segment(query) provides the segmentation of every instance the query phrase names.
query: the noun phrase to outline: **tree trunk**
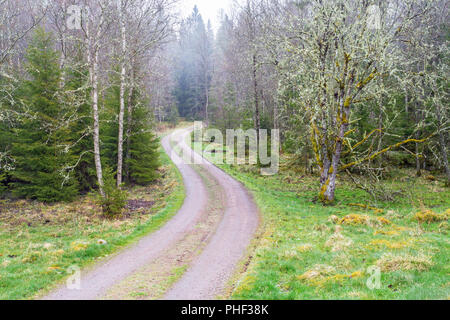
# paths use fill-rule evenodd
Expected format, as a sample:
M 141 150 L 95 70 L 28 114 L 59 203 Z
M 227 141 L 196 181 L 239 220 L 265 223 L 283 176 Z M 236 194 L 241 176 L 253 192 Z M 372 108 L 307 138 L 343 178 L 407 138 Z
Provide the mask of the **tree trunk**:
M 119 16 L 121 28 L 122 52 L 121 74 L 120 83 L 120 102 L 119 121 L 118 144 L 118 149 L 117 172 L 117 187 L 120 188 L 122 184 L 123 162 L 123 146 L 124 124 L 125 102 L 126 61 L 126 30 L 123 11 L 124 10 L 122 0 L 119 0 Z
M 323 163 L 323 168 L 322 168 L 320 181 L 321 187 L 321 194 L 324 187 L 327 187 L 330 172 L 331 162 L 327 155 L 325 153 L 325 157 Z
M 133 117 L 133 112 L 132 99 L 134 91 L 134 67 L 132 66 L 131 69 L 130 80 L 130 84 L 128 96 L 127 107 L 127 125 L 126 138 L 127 142 L 126 149 L 126 162 L 125 167 L 128 183 L 130 180 L 129 163 L 131 156 L 130 151 L 131 153 L 131 133 Z M 131 66 L 132 64 L 133 65 L 133 61 L 131 61 Z
M 103 179 L 101 159 L 100 148 L 100 140 L 99 121 L 99 117 L 98 98 L 99 100 L 98 91 L 98 48 L 95 48 L 94 59 L 92 67 L 92 83 L 93 91 L 92 95 L 93 103 L 94 130 L 93 136 L 94 144 L 94 151 L 95 163 L 99 188 L 101 195 L 105 196 L 103 189 Z
M 419 143 L 415 143 L 415 151 L 416 157 L 415 155 L 416 161 L 416 175 L 417 177 L 421 177 L 422 174 L 421 169 L 421 164 L 420 157 L 419 153 L 420 153 L 419 147 Z M 416 139 L 420 139 L 420 135 L 419 134 L 415 135 L 417 136 Z
M 439 134 L 439 139 L 442 157 L 443 157 L 444 168 L 445 168 L 447 179 L 446 185 L 449 186 L 450 186 L 450 170 L 448 158 L 447 147 L 446 139 L 444 134 L 441 130 Z
M 60 79 L 60 87 L 61 89 L 65 87 L 66 77 L 65 64 L 66 66 L 66 49 L 65 36 L 63 32 L 61 35 L 61 51 L 62 51 L 60 63 L 61 76 Z
M 99 113 L 99 109 L 98 102 L 99 98 L 98 89 L 98 68 L 99 52 L 99 48 L 97 44 L 93 44 L 92 36 L 89 24 L 87 26 L 87 34 L 86 41 L 88 66 L 89 64 L 90 81 L 92 88 L 92 94 L 91 92 L 93 115 L 94 125 L 93 132 L 94 154 L 94 160 L 96 169 L 97 179 L 100 194 L 105 197 L 103 186 L 104 186 L 101 160 L 100 145 Z
M 421 168 L 421 162 L 419 153 L 419 143 L 415 143 L 415 148 L 416 168 L 416 176 L 419 177 L 422 175 Z M 417 127 L 422 119 L 421 111 L 418 104 L 416 102 L 416 106 L 414 112 L 414 118 L 416 125 Z M 421 133 L 420 131 L 416 131 L 415 137 L 418 141 L 420 139 Z
M 336 148 L 332 157 L 331 163 L 328 159 L 327 166 L 324 166 L 321 182 L 321 190 L 319 196 L 320 201 L 326 204 L 330 204 L 334 202 L 335 198 L 336 182 L 337 178 L 337 174 L 339 167 L 342 151 L 343 139 L 346 131 L 342 128 L 337 142 L 336 143 Z M 325 169 L 328 165 L 328 170 Z
M 260 131 L 260 119 L 259 100 L 258 89 L 257 68 L 257 58 L 255 53 L 253 56 L 253 73 L 254 89 L 254 93 L 255 113 L 255 125 L 257 132 L 257 144 L 259 147 Z
M 340 123 L 341 123 L 332 157 L 331 162 L 328 160 L 326 164 L 323 169 L 321 181 L 321 190 L 319 194 L 319 199 L 322 203 L 327 204 L 332 204 L 335 200 L 335 195 L 337 175 L 339 168 L 342 152 L 343 142 L 344 138 L 349 126 L 348 120 L 350 115 L 350 102 L 347 98 L 346 100 L 344 94 L 342 91 L 341 96 L 340 104 L 343 111 L 343 115 L 341 115 Z M 325 157 L 327 160 L 327 153 L 325 153 Z M 328 165 L 328 171 L 325 171 Z M 327 151 L 325 147 L 325 152 Z
M 205 112 L 205 121 L 207 127 L 209 124 L 209 110 L 208 112 L 209 106 L 209 92 L 207 76 L 206 75 L 205 84 L 205 93 L 206 97 Z

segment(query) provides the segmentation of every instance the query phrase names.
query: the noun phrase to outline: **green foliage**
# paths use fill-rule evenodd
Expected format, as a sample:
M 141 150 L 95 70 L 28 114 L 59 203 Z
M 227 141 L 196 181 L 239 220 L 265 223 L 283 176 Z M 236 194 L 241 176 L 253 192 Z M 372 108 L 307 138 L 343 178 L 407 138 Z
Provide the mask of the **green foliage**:
M 73 92 L 73 94 L 66 94 L 67 103 L 75 108 L 76 118 L 70 125 L 70 129 L 69 138 L 73 146 L 72 153 L 77 156 L 77 165 L 74 169 L 74 173 L 79 185 L 79 190 L 82 194 L 88 192 L 96 186 L 96 176 L 93 152 L 89 152 L 93 149 L 93 140 L 90 132 L 93 122 L 91 114 L 92 107 L 90 104 L 90 90 L 84 87 L 89 76 L 87 68 L 84 60 L 81 47 L 69 67 L 66 68 L 66 79 L 65 88 L 66 92 Z
M 149 110 L 142 106 L 135 108 L 133 117 L 135 119 L 131 125 L 133 134 L 129 138 L 129 157 L 126 158 L 125 165 L 127 169 L 128 182 L 132 184 L 147 185 L 155 181 L 159 176 L 157 171 L 160 165 L 158 152 L 159 144 L 159 140 L 152 132 L 151 116 Z
M 59 87 L 61 74 L 58 63 L 58 54 L 52 47 L 52 37 L 42 29 L 38 28 L 27 52 L 27 69 L 30 79 L 24 81 L 21 91 L 21 98 L 26 108 L 27 115 L 21 123 L 14 129 L 15 137 L 12 146 L 11 154 L 15 160 L 15 170 L 11 172 L 11 184 L 14 195 L 46 202 L 68 201 L 73 199 L 77 194 L 77 183 L 73 176 L 72 172 L 64 170 L 73 162 L 73 155 L 70 150 L 66 149 L 69 143 L 67 140 L 68 128 L 61 124 L 66 112 Z
M 211 84 L 212 68 L 211 64 L 213 41 L 214 36 L 210 23 L 206 27 L 201 15 L 196 6 L 192 14 L 181 24 L 180 31 L 178 62 L 176 73 L 176 85 L 174 91 L 174 95 L 176 99 L 180 115 L 185 118 L 194 119 L 202 119 L 205 114 L 205 107 L 207 99 L 206 92 L 210 90 Z
M 128 124 L 131 133 L 126 142 L 126 151 L 125 164 L 127 180 L 129 184 L 147 185 L 153 182 L 159 177 L 158 170 L 160 163 L 158 151 L 159 145 L 159 139 L 152 133 L 153 125 L 153 115 L 147 107 L 148 101 L 141 95 L 139 90 L 135 90 L 132 100 L 134 106 L 132 118 L 132 122 Z
M 19 112 L 22 107 L 19 98 L 20 98 L 19 91 L 21 83 L 18 81 L 11 79 L 20 79 L 20 76 L 13 71 L 13 70 L 10 71 L 11 78 L 0 76 L 0 197 L 5 195 L 9 188 L 8 189 L 9 178 L 8 173 L 14 169 L 14 160 L 11 155 L 11 147 L 15 137 L 13 129 L 19 122 L 19 120 L 15 115 Z
M 158 169 L 160 165 L 158 152 L 159 142 L 153 133 L 153 118 L 152 114 L 148 108 L 148 101 L 141 95 L 140 91 L 137 87 L 133 92 L 131 99 L 132 107 L 131 123 L 128 123 L 128 108 L 126 108 L 124 126 L 125 130 L 124 135 L 124 176 L 127 184 L 148 185 L 158 178 Z M 104 165 L 117 170 L 118 142 L 118 121 L 117 116 L 120 106 L 120 88 L 118 84 L 119 79 L 115 76 L 110 79 L 112 84 L 106 92 L 104 103 L 105 107 L 102 116 L 104 123 L 101 129 L 102 145 L 102 161 Z M 126 102 L 130 99 L 126 95 Z
M 0 78 L 0 99 L 1 104 L 0 115 L 0 152 L 8 152 L 8 161 L 14 164 L 5 165 L 2 158 L 1 168 L 0 194 L 10 189 L 14 196 L 47 202 L 70 201 L 79 194 L 88 192 L 97 186 L 97 181 L 93 154 L 91 90 L 85 83 L 90 79 L 81 48 L 67 61 L 64 71 L 60 69 L 58 52 L 53 49 L 54 42 L 51 35 L 42 29 L 38 29 L 30 43 L 27 53 L 26 77 L 16 76 L 20 80 L 4 98 L 4 86 L 13 87 L 5 78 Z M 152 132 L 153 125 L 151 112 L 147 109 L 148 103 L 141 95 L 139 88 L 135 88 L 133 95 L 129 100 L 126 92 L 125 101 L 131 101 L 133 115 L 125 114 L 124 169 L 125 181 L 131 184 L 148 185 L 158 178 L 159 157 L 158 152 L 158 141 Z M 114 74 L 102 98 L 100 138 L 102 162 L 105 167 L 110 167 L 113 171 L 117 170 L 119 91 L 119 78 Z M 179 120 L 175 106 L 170 119 L 175 123 Z M 108 204 L 106 211 L 116 211 L 113 203 L 110 209 Z M 126 123 L 131 117 L 132 123 Z
M 105 215 L 111 216 L 115 216 L 121 214 L 127 203 L 128 196 L 128 192 L 117 187 L 114 172 L 109 168 L 105 168 L 103 177 L 104 179 L 104 185 L 103 187 L 104 195 L 98 194 L 98 203 L 102 210 Z
M 166 119 L 167 123 L 168 122 L 174 127 L 179 124 L 180 118 L 180 117 L 178 109 L 176 105 L 170 105 Z
M 100 129 L 101 143 L 102 141 L 101 149 L 102 161 L 103 165 L 111 168 L 115 171 L 117 171 L 118 141 L 118 134 L 119 130 L 118 121 L 118 115 L 120 107 L 120 91 L 119 82 L 120 80 L 116 73 L 110 79 L 110 86 L 106 91 L 103 103 L 104 108 L 100 116 L 102 121 L 102 125 Z
M 6 189 L 6 186 L 4 182 L 6 179 L 6 174 L 4 173 L 0 173 L 0 197 Z
M 184 200 L 184 188 L 181 175 L 165 153 L 161 150 L 161 157 L 166 173 L 156 188 L 147 188 L 137 187 L 131 190 L 134 198 L 154 202 L 149 215 L 133 214 L 126 217 L 126 223 L 117 224 L 116 219 L 100 219 L 100 213 L 89 196 L 71 204 L 45 205 L 33 202 L 0 202 L 0 262 L 0 300 L 34 299 L 38 295 L 44 294 L 46 290 L 70 275 L 67 269 L 76 264 L 82 268 L 98 261 L 99 258 L 110 255 L 135 242 L 140 238 L 156 231 L 174 216 L 182 205 Z M 107 241 L 107 245 L 100 245 L 96 242 L 101 238 Z M 52 221 L 49 223 L 43 223 L 49 216 Z M 29 243 L 38 244 L 31 248 Z M 76 249 L 78 243 L 84 244 Z M 29 259 L 38 256 L 38 260 Z M 36 214 L 38 210 L 43 216 Z M 22 221 L 30 222 L 30 226 Z M 13 236 L 24 234 L 28 236 Z
M 392 152 L 388 152 L 385 156 L 387 162 L 396 167 L 412 167 L 415 163 L 415 159 L 412 155 L 405 152 L 401 152 L 391 151 Z
M 6 125 L 0 122 L 0 137 L 1 135 L 0 144 L 0 198 L 7 191 L 8 177 L 8 172 L 11 171 L 13 163 L 12 162 L 12 158 L 10 158 L 8 154 L 2 154 L 2 151 L 9 151 L 11 144 L 11 129 Z
M 448 224 L 442 221 L 418 226 L 416 213 L 421 205 L 435 208 L 437 213 L 444 212 L 450 205 L 449 191 L 441 188 L 436 193 L 423 177 L 401 183 L 398 178 L 385 182 L 409 190 L 410 197 L 400 198 L 394 202 L 382 201 L 368 204 L 379 209 L 378 213 L 370 208 L 358 208 L 358 203 L 367 204 L 366 193 L 354 188 L 350 181 L 343 181 L 338 192 L 339 206 L 327 207 L 311 201 L 317 187 L 314 176 L 305 176 L 297 183 L 297 173 L 286 171 L 272 177 L 263 177 L 235 166 L 223 165 L 222 169 L 244 184 L 253 194 L 257 203 L 262 210 L 265 223 L 265 231 L 258 246 L 255 250 L 253 259 L 238 283 L 232 297 L 236 299 L 302 300 L 321 299 L 447 299 L 450 288 L 446 285 L 449 248 L 445 240 L 448 236 Z M 369 268 L 374 265 L 382 267 L 386 263 L 394 269 L 382 273 L 381 289 L 371 290 L 366 284 L 371 275 Z M 369 216 L 375 220 L 392 222 L 388 224 L 376 223 L 368 225 L 341 225 L 337 222 L 355 213 L 361 216 Z M 418 260 L 424 259 L 425 268 L 420 272 L 411 267 Z M 406 177 L 411 175 L 409 171 L 401 170 Z

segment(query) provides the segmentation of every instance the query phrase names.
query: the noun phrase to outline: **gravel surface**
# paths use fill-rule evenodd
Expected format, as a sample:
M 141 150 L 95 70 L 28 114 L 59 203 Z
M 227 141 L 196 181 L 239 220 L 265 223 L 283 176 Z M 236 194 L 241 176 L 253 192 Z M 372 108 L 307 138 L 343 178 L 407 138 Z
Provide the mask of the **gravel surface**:
M 252 198 L 242 184 L 238 182 L 222 171 L 196 154 L 198 161 L 203 160 L 205 169 L 214 177 L 224 190 L 226 199 L 224 216 L 216 232 L 209 243 L 200 256 L 196 259 L 180 281 L 166 294 L 165 299 L 172 300 L 211 300 L 222 294 L 227 282 L 231 277 L 238 263 L 244 256 L 247 248 L 256 231 L 259 224 L 259 213 Z M 180 146 L 186 150 L 190 149 L 184 141 L 190 131 L 186 131 Z

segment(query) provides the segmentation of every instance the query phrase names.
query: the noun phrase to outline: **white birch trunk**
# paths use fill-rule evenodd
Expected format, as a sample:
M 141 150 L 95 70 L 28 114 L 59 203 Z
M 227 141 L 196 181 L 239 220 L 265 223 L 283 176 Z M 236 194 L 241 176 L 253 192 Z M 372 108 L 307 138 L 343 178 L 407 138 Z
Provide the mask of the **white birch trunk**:
M 100 141 L 99 112 L 98 101 L 99 97 L 98 90 L 98 71 L 99 49 L 97 45 L 92 43 L 90 31 L 88 26 L 87 35 L 87 39 L 88 53 L 87 55 L 90 72 L 90 77 L 92 89 L 92 104 L 94 124 L 93 136 L 94 148 L 94 158 L 97 176 L 97 179 L 100 193 L 104 198 L 105 194 L 103 188 L 103 177 L 101 160 L 100 147 Z
M 121 28 L 122 52 L 122 60 L 120 84 L 120 103 L 119 122 L 118 145 L 118 152 L 117 175 L 117 186 L 119 189 L 122 184 L 123 168 L 123 147 L 124 125 L 125 100 L 126 62 L 126 48 L 127 44 L 126 39 L 126 28 L 124 18 L 123 9 L 123 1 L 119 0 L 119 16 Z
M 132 101 L 134 90 L 134 69 L 133 62 L 132 58 L 130 62 L 131 68 L 129 92 L 129 93 L 127 105 L 127 110 L 128 114 L 127 119 L 127 127 L 126 136 L 127 140 L 126 157 L 126 173 L 129 180 L 130 174 L 129 161 L 131 157 L 130 151 L 131 145 L 131 135 L 133 116 L 133 108 Z

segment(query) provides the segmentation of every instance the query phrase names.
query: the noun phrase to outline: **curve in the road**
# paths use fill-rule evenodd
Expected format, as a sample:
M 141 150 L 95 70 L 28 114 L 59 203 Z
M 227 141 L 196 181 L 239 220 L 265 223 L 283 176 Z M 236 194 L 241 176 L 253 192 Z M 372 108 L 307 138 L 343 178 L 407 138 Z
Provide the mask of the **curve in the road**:
M 138 243 L 89 270 L 82 272 L 81 280 L 82 290 L 71 290 L 63 286 L 43 298 L 47 300 L 90 300 L 102 298 L 109 289 L 145 266 L 160 259 L 168 249 L 172 247 L 182 240 L 184 236 L 194 229 L 205 213 L 208 201 L 208 193 L 201 177 L 192 166 L 185 163 L 173 149 L 170 140 L 175 140 L 178 145 L 186 151 L 190 150 L 185 141 L 186 136 L 192 131 L 185 129 L 177 132 L 163 139 L 162 144 L 164 148 L 179 169 L 183 177 L 186 191 L 186 198 L 182 207 L 175 217 L 158 231 L 141 239 Z M 219 169 L 205 161 L 201 166 L 219 183 L 225 194 L 225 207 L 223 217 L 215 233 L 201 254 L 195 259 L 186 273 L 166 294 L 165 299 L 213 299 L 223 291 L 237 264 L 244 254 L 257 228 L 259 221 L 258 211 L 252 199 L 243 186 Z
M 242 184 L 233 179 L 227 174 L 198 155 L 194 154 L 198 162 L 193 163 L 203 163 L 202 165 L 208 172 L 221 186 L 225 193 L 226 204 L 223 218 L 211 240 L 200 256 L 196 259 L 180 281 L 166 294 L 165 299 L 174 300 L 180 300 L 213 299 L 223 292 L 227 282 L 232 275 L 238 262 L 243 258 L 246 250 L 257 229 L 259 222 L 259 212 L 252 198 Z M 192 149 L 184 142 L 191 131 L 185 130 L 183 138 L 179 144 L 180 148 L 188 152 Z

